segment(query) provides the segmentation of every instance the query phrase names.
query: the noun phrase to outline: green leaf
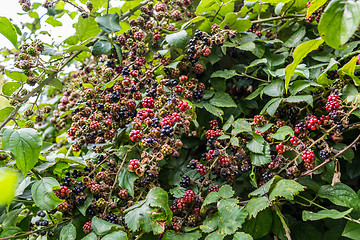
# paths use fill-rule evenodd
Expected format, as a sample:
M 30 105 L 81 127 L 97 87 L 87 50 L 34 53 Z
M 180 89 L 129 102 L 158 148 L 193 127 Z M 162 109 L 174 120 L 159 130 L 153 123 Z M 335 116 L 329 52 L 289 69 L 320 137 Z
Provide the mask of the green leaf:
M 236 103 L 234 101 L 229 94 L 222 92 L 216 92 L 214 96 L 210 101 L 211 104 L 217 107 L 237 107 Z
M 20 72 L 12 71 L 11 72 L 7 70 L 5 70 L 5 74 L 10 78 L 17 81 L 24 82 L 30 77 L 27 77 L 24 73 Z
M 270 201 L 274 201 L 276 198 L 277 197 L 282 197 L 288 200 L 293 200 L 294 195 L 297 195 L 299 192 L 304 190 L 306 188 L 305 187 L 293 180 L 283 179 L 274 184 L 274 185 L 273 189 L 270 192 L 269 199 Z
M 2 167 L 1 169 L 0 167 L 0 187 L 1 191 L 0 200 L 0 206 L 3 205 L 9 205 L 14 197 L 16 189 L 20 179 L 19 172 L 13 169 L 9 168 Z
M 97 235 L 104 235 L 110 232 L 111 230 L 118 229 L 122 228 L 122 227 L 116 224 L 108 222 L 95 216 L 94 216 L 91 221 L 91 227 L 93 230 Z
M 333 203 L 337 205 L 354 209 L 354 211 L 359 211 L 360 209 L 360 200 L 354 190 L 345 184 L 341 183 L 338 183 L 333 186 L 329 185 L 322 185 L 318 193 L 318 196 L 322 198 L 326 198 L 330 200 Z
M 262 196 L 260 197 L 255 197 L 251 198 L 249 202 L 246 204 L 245 209 L 248 211 L 249 215 L 255 218 L 256 218 L 257 214 L 263 210 L 270 206 L 270 202 L 266 196 Z
M 0 122 L 2 122 L 11 114 L 14 109 L 13 107 L 5 107 L 1 109 L 0 112 Z
M 313 104 L 313 99 L 312 95 L 297 95 L 295 96 L 291 96 L 285 99 L 285 101 L 290 103 L 307 102 L 312 108 Z
M 280 176 L 277 175 L 274 177 L 266 183 L 260 187 L 249 194 L 249 197 L 254 196 L 263 196 L 267 194 L 270 190 L 272 186 L 282 179 Z
M 122 56 L 122 52 L 121 47 L 116 44 L 114 44 L 115 49 L 118 56 L 119 62 L 122 62 L 122 58 L 123 60 Z
M 357 62 L 357 56 L 354 57 L 340 69 L 340 73 L 346 74 L 352 78 L 356 86 L 360 86 L 360 79 L 356 76 L 354 74 Z
M 218 220 L 218 230 L 221 235 L 227 235 L 234 234 L 238 228 L 240 228 L 245 221 L 246 218 L 248 214 L 244 208 L 240 208 L 237 203 L 238 202 L 233 200 L 235 199 L 226 199 L 228 200 L 221 199 L 218 205 L 219 222 Z
M 4 83 L 2 88 L 2 92 L 4 95 L 11 96 L 11 94 L 17 90 L 21 85 L 21 83 L 17 82 L 7 82 L 5 83 Z
M 281 141 L 285 140 L 285 139 L 288 135 L 293 136 L 294 134 L 294 132 L 291 127 L 287 126 L 282 126 L 284 127 L 280 127 L 277 131 L 277 132 L 272 135 L 273 138 L 277 140 L 283 140 Z
M 322 210 L 316 213 L 309 211 L 304 210 L 302 213 L 302 217 L 303 221 L 308 221 L 306 220 L 314 221 L 327 218 L 335 219 L 339 219 L 342 218 L 348 214 L 352 211 L 352 209 L 346 210 L 348 211 L 341 212 L 337 210 L 333 209 L 329 210 Z
M 219 220 L 219 215 L 217 212 L 212 215 L 208 217 L 203 221 L 203 225 L 200 226 L 200 229 L 205 233 L 210 233 L 216 230 L 218 226 Z
M 176 231 L 172 230 L 167 230 L 164 235 L 163 240 L 196 240 L 200 239 L 202 235 L 201 233 L 202 232 L 198 230 L 196 231 L 190 232 L 178 234 Z
M 250 151 L 254 153 L 263 154 L 264 146 L 263 142 L 256 141 L 256 139 L 254 139 L 250 141 L 246 146 Z
M 31 190 L 32 196 L 35 203 L 40 209 L 49 211 L 55 209 L 59 204 L 63 202 L 64 201 L 60 199 L 53 193 L 53 188 L 56 187 L 60 188 L 60 184 L 58 183 L 56 179 L 49 177 L 45 177 L 40 180 L 37 181 L 32 185 Z
M 245 119 L 237 119 L 236 121 L 232 123 L 233 127 L 233 130 L 231 131 L 231 135 L 235 136 L 240 133 L 243 132 L 250 132 L 252 131 L 251 124 Z
M 218 193 L 220 197 L 226 199 L 226 198 L 230 198 L 234 195 L 234 191 L 233 191 L 231 186 L 227 185 L 225 185 L 220 188 Z
M 107 53 L 109 50 L 110 52 L 111 47 L 111 43 L 105 40 L 102 40 L 98 41 L 94 44 L 92 52 L 93 55 L 96 56 Z
M 5 128 L 1 130 L 2 138 L 2 145 L 4 150 L 9 152 L 13 155 L 16 162 L 18 168 L 20 169 L 24 176 L 34 167 L 38 160 L 39 155 L 42 147 L 42 139 L 40 133 L 34 129 L 30 128 L 16 129 Z
M 83 18 L 80 17 L 77 24 L 76 25 L 76 35 L 81 42 L 85 40 L 96 36 L 101 30 L 98 26 L 98 25 L 92 17 L 83 19 Z
M 92 195 L 88 194 L 86 199 L 83 205 L 79 206 L 78 207 L 79 210 L 82 214 L 84 216 L 86 215 L 86 211 L 87 209 L 91 204 L 94 198 Z
M 238 32 L 244 32 L 248 30 L 251 26 L 252 24 L 250 20 L 241 18 L 241 14 L 240 12 L 234 13 L 236 12 L 230 12 L 226 14 L 224 19 L 219 26 L 223 28 L 227 23 L 227 26 L 229 26 L 229 28 L 237 31 Z
M 164 232 L 165 228 L 163 222 L 170 223 L 173 214 L 168 204 L 168 197 L 167 192 L 162 189 L 158 187 L 155 187 L 150 190 L 145 200 L 139 202 L 126 210 L 129 212 L 125 216 L 125 221 L 128 226 L 132 231 L 136 231 L 141 228 L 143 231 L 148 232 L 153 231 L 154 234 L 160 234 Z
M 310 7 L 308 8 L 306 16 L 308 17 L 312 15 L 312 13 L 313 13 L 319 8 L 324 5 L 327 1 L 328 0 L 313 0 L 311 3 Z
M 274 115 L 282 100 L 281 98 L 274 98 L 269 101 L 268 102 L 263 108 L 260 113 L 261 114 L 262 114 L 266 111 L 270 116 L 274 116 Z
M 54 18 L 53 16 L 49 16 L 49 17 L 45 22 L 49 24 L 54 27 L 61 26 L 62 26 L 62 22 L 58 20 L 54 19 Z
M 244 232 L 250 234 L 254 239 L 258 239 L 264 236 L 270 231 L 273 221 L 273 217 L 270 208 L 268 208 L 264 210 L 260 212 L 259 212 L 256 218 L 252 218 L 244 223 L 243 228 Z
M 304 80 L 297 80 L 292 83 L 289 89 L 289 90 L 292 95 L 296 95 L 299 92 L 311 86 L 321 86 L 321 85 L 316 83 Z
M 270 155 L 257 154 L 257 153 L 250 152 L 250 157 L 251 161 L 254 166 L 259 166 L 270 163 L 272 161 Z
M 351 222 L 353 221 L 348 221 L 343 231 L 341 236 L 356 240 L 358 240 L 360 235 L 360 225 L 359 223 Z
M 206 206 L 210 204 L 218 202 L 218 201 L 220 198 L 219 193 L 217 192 L 210 192 L 206 197 L 203 203 L 201 208 L 201 212 L 204 212 L 205 205 Z
M 321 75 L 317 78 L 317 82 L 322 85 L 327 85 L 331 84 L 334 80 L 330 80 L 328 77 L 328 76 L 327 72 L 331 70 L 336 70 L 338 69 L 338 65 L 339 63 L 333 58 L 331 58 L 329 63 L 327 67 Z
M 108 234 L 101 238 L 103 240 L 127 240 L 127 234 L 125 232 L 121 231 L 115 231 L 117 232 L 113 232 Z
M 182 198 L 183 194 L 185 193 L 186 189 L 180 186 L 178 186 L 174 188 L 169 190 L 170 194 L 172 194 L 174 198 Z
M 274 97 L 278 97 L 283 95 L 284 91 L 284 85 L 282 81 L 283 80 L 278 79 L 267 85 L 263 90 L 263 92 L 267 95 Z
M 130 172 L 125 168 L 123 168 L 119 174 L 118 178 L 119 186 L 123 189 L 127 189 L 127 190 L 130 195 L 130 196 L 134 197 L 134 184 L 135 180 L 139 177 L 135 174 L 136 173 Z
M 321 37 L 325 40 L 326 44 L 333 48 L 339 48 L 349 40 L 355 32 L 360 22 L 360 3 L 356 1 L 352 0 L 332 0 L 326 8 L 320 19 L 318 30 Z
M 120 25 L 119 24 L 119 17 L 118 13 L 109 13 L 102 16 L 96 17 L 95 21 L 97 22 L 100 28 L 104 31 L 108 33 L 112 33 L 120 31 L 122 29 Z
M 0 17 L 0 33 L 6 37 L 14 46 L 16 49 L 17 47 L 17 33 L 15 28 L 13 24 L 5 17 Z
M 187 44 L 187 33 L 185 30 L 181 30 L 181 31 L 171 34 L 167 35 L 165 38 L 165 39 L 169 44 L 172 47 L 183 49 L 184 49 Z
M 285 69 L 285 88 L 287 94 L 288 87 L 291 79 L 291 78 L 294 74 L 296 68 L 303 59 L 304 58 L 312 51 L 317 49 L 324 41 L 323 39 L 317 39 L 313 40 L 310 40 L 306 42 L 299 45 L 295 50 L 293 54 L 293 58 L 294 60 L 292 64 L 288 65 Z
M 235 234 L 233 238 L 233 240 L 253 240 L 252 236 L 243 232 L 239 232 L 235 233 Z
M 230 70 L 226 69 L 224 70 L 219 70 L 211 74 L 213 75 L 209 76 L 212 78 L 216 78 L 216 77 L 220 78 L 229 79 L 235 76 L 236 76 L 240 75 L 234 70 Z
M 97 240 L 98 239 L 96 234 L 92 231 L 92 232 L 87 235 L 80 240 Z
M 69 223 L 62 228 L 60 232 L 60 240 L 75 240 L 76 238 L 76 230 L 75 226 L 71 223 Z
M 208 103 L 204 103 L 203 105 L 204 107 L 207 111 L 215 116 L 219 117 L 222 121 L 223 117 L 222 117 L 224 113 L 220 108 L 219 108 L 213 105 Z

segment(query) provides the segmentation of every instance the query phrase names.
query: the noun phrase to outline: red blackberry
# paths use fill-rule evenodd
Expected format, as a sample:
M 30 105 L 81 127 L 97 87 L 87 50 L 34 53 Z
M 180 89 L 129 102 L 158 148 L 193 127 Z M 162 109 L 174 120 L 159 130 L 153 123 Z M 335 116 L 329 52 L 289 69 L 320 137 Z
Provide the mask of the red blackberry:
M 86 222 L 83 226 L 83 230 L 85 234 L 89 234 L 92 230 L 91 225 L 91 221 Z

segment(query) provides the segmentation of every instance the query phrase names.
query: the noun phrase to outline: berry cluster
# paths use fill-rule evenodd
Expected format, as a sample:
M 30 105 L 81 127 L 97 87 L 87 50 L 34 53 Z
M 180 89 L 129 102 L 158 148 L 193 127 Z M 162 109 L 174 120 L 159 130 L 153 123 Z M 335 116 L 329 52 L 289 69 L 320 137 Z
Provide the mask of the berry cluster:
M 305 168 L 309 170 L 309 169 L 313 169 L 314 168 L 315 160 L 315 155 L 313 151 L 309 150 L 306 150 L 301 153 L 301 158 L 304 163 Z

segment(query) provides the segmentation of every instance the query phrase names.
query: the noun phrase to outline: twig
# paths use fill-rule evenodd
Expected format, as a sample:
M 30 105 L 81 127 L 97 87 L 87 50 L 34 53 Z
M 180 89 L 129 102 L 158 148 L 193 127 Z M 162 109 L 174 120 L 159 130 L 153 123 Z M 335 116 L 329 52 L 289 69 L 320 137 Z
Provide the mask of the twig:
M 270 18 L 255 20 L 251 22 L 253 23 L 259 23 L 264 22 L 277 20 L 289 18 L 298 18 L 305 17 L 305 14 L 298 14 L 296 15 L 290 15 L 284 16 L 270 17 Z
M 294 180 L 298 180 L 307 175 L 309 175 L 315 171 L 329 163 L 331 160 L 335 159 L 339 156 L 341 155 L 353 146 L 359 141 L 360 137 L 360 135 L 358 135 L 356 139 L 349 145 L 340 151 L 335 155 L 332 157 L 325 160 L 324 162 L 317 166 L 313 169 L 309 170 L 306 172 L 302 174 L 296 179 Z

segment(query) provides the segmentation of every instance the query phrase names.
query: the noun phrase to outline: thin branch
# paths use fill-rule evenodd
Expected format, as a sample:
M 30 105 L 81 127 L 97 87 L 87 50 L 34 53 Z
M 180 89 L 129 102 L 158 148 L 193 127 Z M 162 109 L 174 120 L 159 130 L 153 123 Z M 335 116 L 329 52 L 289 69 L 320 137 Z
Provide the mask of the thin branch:
M 337 154 L 330 158 L 325 160 L 324 162 L 317 166 L 313 169 L 309 170 L 306 172 L 302 174 L 296 179 L 294 180 L 298 180 L 305 176 L 309 175 L 315 171 L 329 163 L 330 161 L 335 159 L 339 156 L 341 155 L 355 145 L 360 139 L 360 135 L 358 135 L 356 139 L 350 144 L 346 147 L 337 153 Z
M 252 23 L 258 23 L 271 21 L 284 19 L 291 18 L 301 18 L 307 16 L 304 14 L 299 14 L 295 15 L 291 15 L 281 16 L 266 18 L 266 19 L 253 20 Z

